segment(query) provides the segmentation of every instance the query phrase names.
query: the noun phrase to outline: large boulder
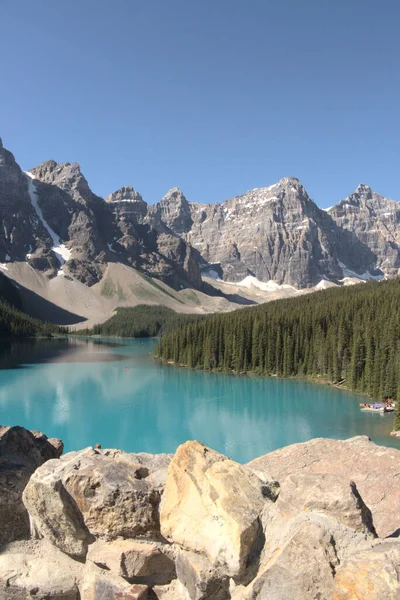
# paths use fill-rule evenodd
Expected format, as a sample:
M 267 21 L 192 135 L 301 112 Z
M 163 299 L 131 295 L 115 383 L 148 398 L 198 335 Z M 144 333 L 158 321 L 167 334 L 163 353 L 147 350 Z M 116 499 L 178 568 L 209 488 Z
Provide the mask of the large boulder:
M 33 526 L 41 536 L 48 538 L 53 544 L 68 554 L 82 557 L 86 555 L 88 543 L 95 537 L 102 537 L 112 540 L 120 536 L 125 538 L 140 537 L 160 538 L 158 508 L 160 500 L 162 484 L 159 479 L 154 487 L 149 479 L 152 473 L 149 467 L 136 461 L 136 456 L 117 451 L 105 451 L 88 448 L 82 451 L 67 454 L 57 461 L 49 461 L 35 472 L 25 490 L 23 498 L 30 515 Z M 160 460 L 156 465 L 154 473 L 162 471 L 164 463 L 167 459 Z
M 398 600 L 400 596 L 400 540 L 389 539 L 375 543 L 373 548 L 359 552 L 347 558 L 340 566 L 336 573 L 334 591 L 331 600 Z
M 60 457 L 63 447 L 61 440 L 57 439 L 49 439 L 40 432 L 27 430 L 22 427 L 0 427 L 0 545 L 16 540 L 28 538 L 30 531 L 28 514 L 22 502 L 22 493 L 32 473 L 48 459 Z
M 390 535 L 400 529 L 400 500 L 398 476 L 400 471 L 400 450 L 379 446 L 371 442 L 367 436 L 359 436 L 345 441 L 319 438 L 303 443 L 294 444 L 263 456 L 252 461 L 246 465 L 253 469 L 270 474 L 279 481 L 282 486 L 289 476 L 302 473 L 329 474 L 347 482 L 351 480 L 355 482 L 358 491 L 364 502 L 371 511 L 376 532 L 381 538 Z
M 254 561 L 263 544 L 262 529 L 259 516 L 266 502 L 272 503 L 263 494 L 263 482 L 250 470 L 194 440 L 180 446 L 170 464 L 160 510 L 161 532 L 170 541 L 181 545 L 184 549 L 205 554 L 213 565 L 222 569 L 226 574 L 240 581 L 246 578 L 248 568 Z
M 338 563 L 332 536 L 326 529 L 310 522 L 305 521 L 298 526 L 285 544 L 277 550 L 247 591 L 235 597 L 250 600 L 287 600 L 292 597 L 298 600 L 308 600 L 312 598 L 323 600 L 330 600 L 334 584 L 334 571 Z
M 340 523 L 358 532 L 375 533 L 371 513 L 361 497 L 354 482 L 347 481 L 330 474 L 298 473 L 287 477 L 280 489 L 280 493 L 276 503 L 276 507 L 281 516 L 292 517 L 302 512 L 310 511 L 319 512 L 333 517 Z

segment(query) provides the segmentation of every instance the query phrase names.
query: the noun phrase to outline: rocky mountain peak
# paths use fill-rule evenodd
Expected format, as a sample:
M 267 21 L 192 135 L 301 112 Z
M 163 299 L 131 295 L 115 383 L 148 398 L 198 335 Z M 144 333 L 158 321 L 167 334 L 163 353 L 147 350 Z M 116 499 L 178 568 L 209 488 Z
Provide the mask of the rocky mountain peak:
M 80 166 L 77 162 L 72 162 L 58 163 L 53 160 L 49 160 L 30 170 L 30 173 L 41 182 L 55 186 L 68 193 L 74 201 L 83 202 L 91 201 L 97 197 L 92 192 L 86 179 L 82 173 Z
M 173 187 L 168 191 L 162 199 L 161 202 L 171 202 L 171 201 L 184 203 L 188 204 L 188 202 L 182 191 L 177 187 Z
M 109 195 L 106 199 L 106 202 L 110 203 L 121 202 L 132 202 L 143 203 L 147 205 L 140 194 L 131 186 L 127 185 L 122 187 Z
M 188 232 L 192 226 L 193 222 L 191 215 L 191 210 L 190 205 L 183 193 L 177 186 L 168 191 L 161 201 L 156 204 L 154 211 L 167 226 L 178 235 L 181 235 Z
M 372 192 L 372 190 L 368 185 L 361 183 L 356 187 L 355 193 L 364 194 L 362 193 L 368 192 Z
M 3 145 L 1 137 L 0 140 L 0 150 L 3 149 Z

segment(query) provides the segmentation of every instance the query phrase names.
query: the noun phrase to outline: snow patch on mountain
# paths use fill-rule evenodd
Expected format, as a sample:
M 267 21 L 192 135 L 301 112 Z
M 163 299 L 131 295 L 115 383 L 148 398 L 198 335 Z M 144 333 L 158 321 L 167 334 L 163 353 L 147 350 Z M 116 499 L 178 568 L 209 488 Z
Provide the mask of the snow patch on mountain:
M 61 266 L 58 272 L 58 275 L 64 275 L 63 270 L 63 266 L 71 257 L 71 251 L 62 242 L 58 235 L 53 230 L 44 219 L 43 215 L 38 203 L 38 193 L 37 188 L 34 182 L 35 177 L 30 172 L 26 172 L 28 179 L 28 191 L 32 205 L 34 208 L 38 217 L 49 234 L 52 240 L 53 244 L 52 250 L 56 255 Z
M 226 281 L 223 283 L 251 289 L 249 288 L 256 288 L 268 292 L 274 292 L 278 290 L 287 289 L 296 290 L 296 288 L 290 285 L 286 284 L 279 285 L 278 283 L 272 280 L 265 282 L 260 281 L 254 276 L 249 275 L 242 280 L 238 282 L 228 282 Z
M 349 269 L 346 265 L 339 261 L 338 262 L 338 263 L 342 270 L 344 277 L 356 278 L 362 281 L 367 281 L 374 280 L 378 281 L 383 279 L 384 275 L 383 274 L 379 275 L 373 275 L 368 271 L 366 271 L 362 274 L 358 274 L 355 272 Z

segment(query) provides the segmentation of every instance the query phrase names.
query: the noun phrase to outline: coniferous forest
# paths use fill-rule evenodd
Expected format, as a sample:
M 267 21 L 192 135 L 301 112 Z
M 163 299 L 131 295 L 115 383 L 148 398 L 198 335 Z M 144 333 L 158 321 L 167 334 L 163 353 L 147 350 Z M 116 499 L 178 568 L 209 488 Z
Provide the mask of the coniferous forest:
M 68 332 L 67 328 L 43 322 L 30 316 L 16 308 L 0 300 L 0 338 L 4 339 L 13 338 L 21 338 L 36 337 L 40 336 L 49 337 L 56 334 L 65 334 Z
M 276 301 L 255 307 L 241 309 L 231 313 L 212 315 L 200 321 L 191 322 L 163 336 L 158 343 L 156 354 L 166 360 L 189 367 L 232 371 L 238 373 L 252 372 L 260 375 L 289 377 L 297 376 L 323 379 L 369 395 L 375 399 L 400 398 L 400 280 L 381 281 L 346 287 L 335 288 L 299 297 Z M 395 427 L 400 429 L 400 415 L 397 409 L 395 417 Z
M 94 335 L 105 336 L 128 337 L 136 338 L 143 337 L 154 337 L 172 330 L 202 317 L 190 314 L 179 314 L 169 308 L 159 305 L 140 305 L 133 307 L 122 307 L 116 309 L 115 314 L 102 324 L 97 324 L 91 329 L 80 330 L 76 332 L 79 335 Z

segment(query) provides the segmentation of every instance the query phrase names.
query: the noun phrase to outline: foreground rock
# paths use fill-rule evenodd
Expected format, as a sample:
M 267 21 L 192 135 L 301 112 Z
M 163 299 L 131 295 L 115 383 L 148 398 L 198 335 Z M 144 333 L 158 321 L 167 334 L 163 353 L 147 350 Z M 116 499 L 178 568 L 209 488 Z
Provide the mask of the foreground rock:
M 392 540 L 387 540 L 379 543 L 369 550 L 362 551 L 350 557 L 341 565 L 336 574 L 334 592 L 331 600 L 346 600 L 350 598 L 367 600 L 372 599 L 397 600 L 400 596 L 400 545 L 398 541 Z
M 16 542 L 6 546 L 0 554 L 0 600 L 23 600 L 30 598 L 53 600 L 80 600 L 79 589 L 79 583 L 83 579 L 84 565 L 71 559 L 44 539 L 39 542 Z
M 136 540 L 126 540 L 120 539 L 111 542 L 97 541 L 89 547 L 88 558 L 90 560 L 99 566 L 108 569 L 117 575 L 125 578 L 130 581 L 137 582 L 146 581 L 146 584 L 157 585 L 170 583 L 176 576 L 175 565 L 173 560 L 168 556 L 169 550 L 165 545 L 148 542 L 140 542 Z
M 158 508 L 161 493 L 162 477 L 168 457 L 163 457 L 152 474 L 157 474 L 155 487 L 147 479 L 151 473 L 142 456 L 142 463 L 137 462 L 137 456 L 117 451 L 102 451 L 89 448 L 80 452 L 69 453 L 57 461 L 50 461 L 35 472 L 24 492 L 24 502 L 29 512 L 33 525 L 41 536 L 46 537 L 61 550 L 73 556 L 84 557 L 87 551 L 88 543 L 96 537 L 115 539 L 120 536 L 127 538 L 140 537 L 159 537 L 159 523 Z
M 372 442 L 365 436 L 360 436 L 344 441 L 320 438 L 286 447 L 251 461 L 248 466 L 259 471 L 263 471 L 274 476 L 283 485 L 289 476 L 302 473 L 329 474 L 346 482 L 350 480 L 354 481 L 360 495 L 372 514 L 374 527 L 380 537 L 388 536 L 397 531 L 400 526 L 400 494 L 399 490 L 400 472 L 400 452 L 396 449 L 378 446 Z
M 22 502 L 22 493 L 30 477 L 35 470 L 46 461 L 60 456 L 63 448 L 61 440 L 55 439 L 49 439 L 42 433 L 35 431 L 29 431 L 21 427 L 0 427 L 0 545 L 16 540 L 29 537 L 29 521 L 28 514 Z
M 375 516 L 360 490 L 369 478 L 374 486 L 377 480 L 370 472 L 361 477 L 354 465 L 365 457 L 365 446 L 376 458 L 393 456 L 393 470 L 389 461 L 388 471 L 394 483 L 400 465 L 399 452 L 377 447 L 362 437 L 344 442 L 316 440 L 273 453 L 243 466 L 195 441 L 180 445 L 175 455 L 128 454 L 117 450 L 88 449 L 50 460 L 38 467 L 30 479 L 23 496 L 30 513 L 33 531 L 37 539 L 18 541 L 0 547 L 0 600 L 281 600 L 398 600 L 400 596 L 400 538 L 377 538 L 374 521 Z M 21 430 L 2 437 L 3 457 L 19 457 L 30 467 L 44 458 L 49 450 L 47 438 Z M 347 449 L 342 471 L 327 450 L 332 443 L 342 445 Z M 24 457 L 18 439 L 43 446 Z M 394 531 L 400 527 L 398 514 L 387 513 Z M 391 491 L 393 504 L 397 499 L 395 490 L 378 479 Z M 358 480 L 360 484 L 351 480 L 349 463 Z M 374 490 L 364 486 L 370 496 Z
M 169 467 L 167 482 L 161 506 L 161 531 L 166 538 L 186 549 L 205 554 L 214 565 L 225 570 L 226 574 L 240 581 L 244 578 L 252 556 L 257 550 L 257 545 L 261 543 L 262 530 L 259 516 L 266 502 L 271 502 L 262 493 L 263 483 L 253 472 L 195 441 L 186 443 L 179 447 Z
M 177 574 L 179 579 L 188 592 L 189 596 L 192 600 L 205 600 L 211 598 L 214 600 L 227 600 L 230 598 L 229 587 L 229 577 L 221 570 L 215 569 L 206 557 L 194 552 L 182 551 L 178 554 L 177 561 Z

